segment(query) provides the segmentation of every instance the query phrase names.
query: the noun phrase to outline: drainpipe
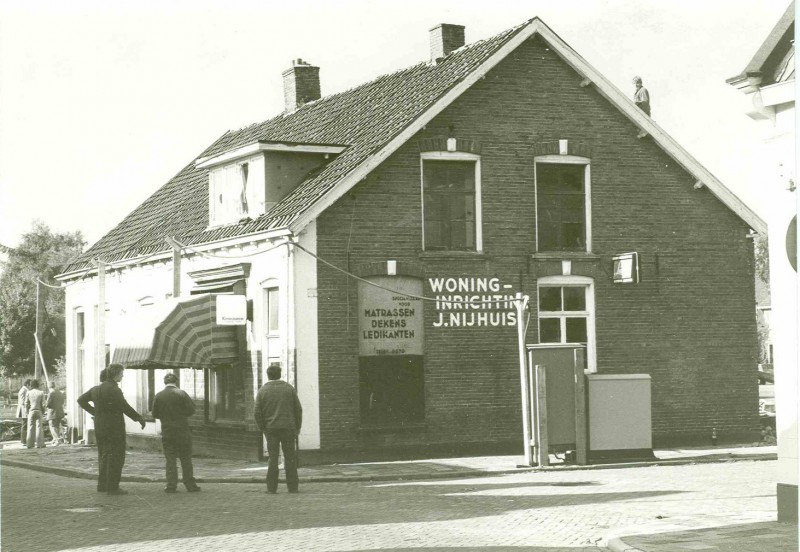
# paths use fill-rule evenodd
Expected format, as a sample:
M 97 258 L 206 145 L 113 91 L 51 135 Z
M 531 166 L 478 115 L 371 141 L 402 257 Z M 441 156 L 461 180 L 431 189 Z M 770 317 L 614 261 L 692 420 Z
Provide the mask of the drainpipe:
M 294 281 L 294 266 L 295 258 L 293 246 L 293 242 L 287 238 L 287 285 L 286 283 L 287 296 L 287 382 L 290 376 L 289 371 L 291 371 L 292 383 L 297 391 L 298 379 L 296 360 L 295 312 Z

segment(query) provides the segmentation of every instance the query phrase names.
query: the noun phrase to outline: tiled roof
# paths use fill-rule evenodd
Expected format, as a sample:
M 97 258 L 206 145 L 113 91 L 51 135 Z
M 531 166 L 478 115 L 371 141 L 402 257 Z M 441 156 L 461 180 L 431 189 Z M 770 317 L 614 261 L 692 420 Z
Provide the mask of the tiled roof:
M 345 150 L 321 170 L 310 177 L 266 214 L 255 219 L 217 228 L 208 228 L 208 169 L 198 169 L 191 163 L 125 218 L 122 222 L 66 267 L 65 273 L 88 268 L 93 258 L 111 262 L 167 251 L 165 237 L 173 237 L 188 246 L 286 227 L 334 186 L 421 115 L 442 96 L 464 79 L 527 25 L 523 24 L 503 32 L 491 38 L 462 47 L 436 64 L 424 63 L 384 76 L 350 90 L 306 104 L 293 113 L 280 115 L 264 122 L 226 133 L 198 157 L 209 157 L 260 141 L 308 144 L 332 144 L 348 146 Z

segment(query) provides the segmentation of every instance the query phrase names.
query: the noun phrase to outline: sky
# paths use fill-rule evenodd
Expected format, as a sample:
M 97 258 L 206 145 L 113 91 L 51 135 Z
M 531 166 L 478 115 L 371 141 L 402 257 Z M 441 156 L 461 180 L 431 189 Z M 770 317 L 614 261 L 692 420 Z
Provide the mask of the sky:
M 650 92 L 654 120 L 760 215 L 764 213 L 759 194 L 758 125 L 745 115 L 745 97 L 724 81 L 741 72 L 789 4 L 789 0 L 563 0 L 557 1 L 467 0 L 385 1 L 347 0 L 274 2 L 269 0 L 206 0 L 157 2 L 4 0 L 0 5 L 0 244 L 15 247 L 37 218 L 59 232 L 81 231 L 90 246 L 226 131 L 265 120 L 283 111 L 282 72 L 298 57 L 320 67 L 322 95 L 333 94 L 429 58 L 428 29 L 439 23 L 464 24 L 469 44 L 538 16 L 622 91 L 633 94 L 632 77 L 639 74 Z

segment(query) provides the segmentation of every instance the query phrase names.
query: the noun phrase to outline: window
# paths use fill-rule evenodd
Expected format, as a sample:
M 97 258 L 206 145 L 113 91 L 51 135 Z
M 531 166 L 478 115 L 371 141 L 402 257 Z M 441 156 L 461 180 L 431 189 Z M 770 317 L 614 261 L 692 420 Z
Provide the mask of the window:
M 360 369 L 359 378 L 361 423 L 366 426 L 401 426 L 408 423 L 420 422 L 424 420 L 424 387 L 423 356 L 376 356 L 360 357 Z
M 572 157 L 569 163 L 542 162 L 538 157 L 536 165 L 537 242 L 537 251 L 590 251 L 589 225 L 589 196 L 588 175 L 589 169 L 588 160 Z M 562 156 L 553 156 L 563 162 Z
M 240 369 L 232 366 L 221 366 L 209 371 L 209 416 L 211 421 L 225 420 L 238 421 L 244 420 L 245 416 L 244 405 L 244 388 Z
M 539 290 L 539 343 L 587 343 L 587 324 L 588 312 L 586 302 L 586 291 L 584 287 L 561 287 L 541 286 Z
M 430 251 L 478 251 L 482 249 L 480 201 L 480 178 L 479 157 L 475 154 L 435 152 L 423 154 L 422 160 L 423 222 L 423 249 Z
M 279 287 L 265 287 L 263 290 L 263 301 L 262 322 L 263 334 L 262 339 L 263 377 L 266 380 L 266 368 L 271 364 L 276 363 L 282 366 L 282 345 L 280 329 L 279 308 Z
M 539 343 L 580 343 L 586 345 L 587 353 L 587 370 L 593 373 L 596 369 L 595 326 L 594 321 L 594 286 L 591 278 L 579 276 L 551 276 L 540 279 L 538 285 L 538 319 Z
M 257 216 L 264 211 L 264 162 L 262 156 L 255 156 L 243 160 L 212 168 L 209 173 L 209 204 L 210 222 L 212 226 L 237 222 L 243 218 Z
M 85 348 L 85 316 L 84 312 L 76 312 L 75 325 L 76 360 L 77 373 L 82 375 L 84 373 L 86 353 Z

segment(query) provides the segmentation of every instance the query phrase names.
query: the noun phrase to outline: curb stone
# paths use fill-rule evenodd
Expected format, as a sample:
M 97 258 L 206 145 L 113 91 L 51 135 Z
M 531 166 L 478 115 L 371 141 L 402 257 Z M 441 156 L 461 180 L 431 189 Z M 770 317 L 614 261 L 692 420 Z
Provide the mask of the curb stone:
M 482 477 L 522 473 L 539 472 L 584 471 L 674 465 L 683 465 L 748 461 L 767 461 L 777 459 L 777 453 L 737 455 L 710 458 L 684 458 L 646 462 L 603 464 L 580 466 L 575 465 L 544 467 L 518 467 L 513 469 L 483 470 L 466 469 L 435 473 L 421 471 L 392 474 L 322 475 L 312 475 L 303 477 L 304 481 L 317 483 L 328 482 L 373 482 L 429 480 Z M 24 462 L 10 459 L 0 456 L 0 465 L 5 465 L 68 477 L 81 479 L 96 480 L 96 474 L 78 470 Z M 197 478 L 200 483 L 263 483 L 263 476 L 256 476 L 243 477 L 231 476 L 229 477 L 217 477 Z M 128 482 L 165 482 L 165 477 L 136 475 L 123 475 L 121 481 Z M 635 552 L 636 548 L 620 549 Z
M 619 538 L 614 538 L 608 541 L 607 545 L 608 549 L 614 552 L 645 552 L 640 549 L 627 544 L 622 538 L 618 537 Z

